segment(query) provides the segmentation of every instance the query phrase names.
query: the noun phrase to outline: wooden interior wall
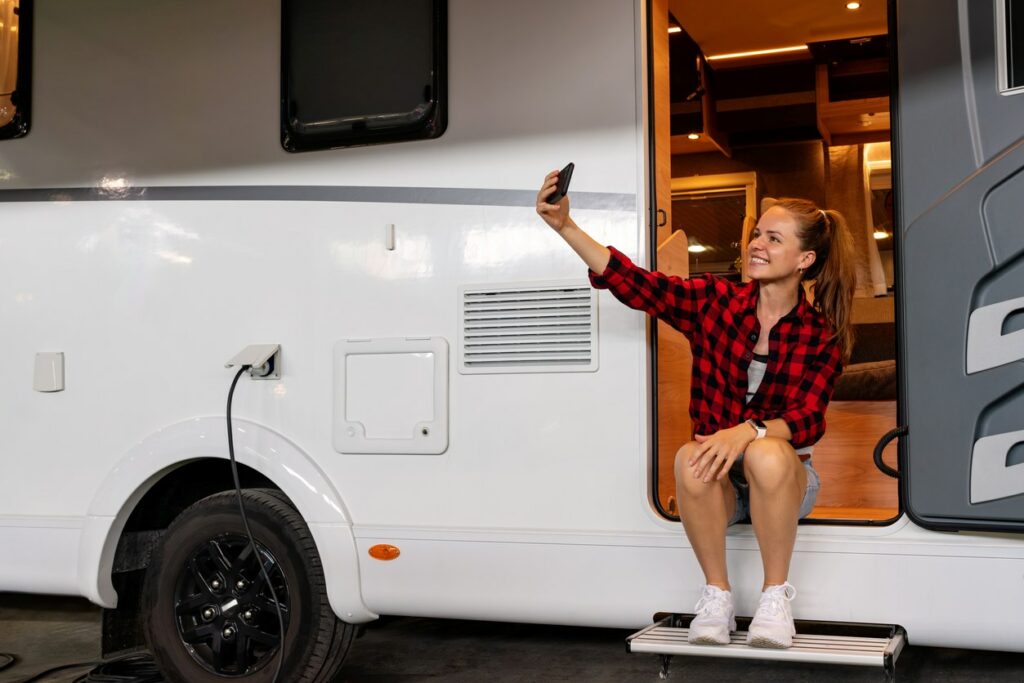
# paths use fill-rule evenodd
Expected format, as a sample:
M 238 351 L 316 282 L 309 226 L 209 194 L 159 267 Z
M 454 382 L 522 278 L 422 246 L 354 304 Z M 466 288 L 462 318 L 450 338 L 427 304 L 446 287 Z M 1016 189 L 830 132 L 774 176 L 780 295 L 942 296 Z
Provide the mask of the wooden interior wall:
M 717 152 L 693 154 L 676 154 L 672 160 L 672 177 L 678 178 L 702 175 L 749 172 L 757 172 L 759 201 L 763 196 L 778 197 L 804 197 L 820 205 L 825 205 L 825 155 L 821 141 L 810 141 L 797 143 L 741 148 L 734 148 L 732 158 L 728 158 Z
M 674 482 L 673 467 L 675 454 L 691 437 L 692 428 L 689 411 L 692 357 L 689 343 L 681 333 L 660 320 L 657 324 L 658 346 L 658 454 L 657 461 L 660 500 L 663 508 L 670 511 L 670 500 L 674 495 Z M 669 275 L 688 276 L 689 260 L 687 237 L 683 231 L 677 231 L 658 247 L 659 271 Z
M 658 222 L 655 228 L 657 232 L 656 244 L 661 245 L 670 235 L 672 228 L 672 212 L 671 189 L 672 167 L 671 136 L 671 101 L 669 67 L 668 0 L 652 0 L 652 34 L 654 89 L 652 102 L 654 107 L 656 188 L 655 206 L 657 210 Z
M 658 271 L 687 278 L 689 271 L 686 231 L 672 232 L 672 195 L 671 102 L 669 68 L 668 0 L 652 0 L 652 30 L 654 89 L 653 97 L 655 133 L 656 207 L 665 213 L 659 213 L 659 223 L 655 226 L 657 250 L 655 260 Z M 662 322 L 657 322 L 658 361 L 658 476 L 659 482 L 668 482 L 671 490 L 673 479 L 672 467 L 675 453 L 690 437 L 689 401 L 691 356 L 688 342 L 683 335 Z M 668 506 L 669 497 L 661 495 L 662 506 Z

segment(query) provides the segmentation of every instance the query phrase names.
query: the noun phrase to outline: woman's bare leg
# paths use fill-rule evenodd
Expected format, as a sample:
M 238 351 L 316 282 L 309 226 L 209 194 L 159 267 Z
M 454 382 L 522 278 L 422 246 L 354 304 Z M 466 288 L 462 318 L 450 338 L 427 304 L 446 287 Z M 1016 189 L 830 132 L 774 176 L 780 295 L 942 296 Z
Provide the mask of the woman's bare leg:
M 726 591 L 730 590 L 726 561 L 725 535 L 728 523 L 735 510 L 735 491 L 728 477 L 707 483 L 695 478 L 688 463 L 697 442 L 689 442 L 677 452 L 674 467 L 677 499 L 684 528 L 705 576 L 706 583 Z
M 774 438 L 764 438 L 753 441 L 748 447 L 743 458 L 745 474 L 750 486 L 750 498 L 751 518 L 760 549 L 764 570 L 764 587 L 786 583 L 796 536 L 800 509 L 807 483 L 807 472 L 789 442 Z

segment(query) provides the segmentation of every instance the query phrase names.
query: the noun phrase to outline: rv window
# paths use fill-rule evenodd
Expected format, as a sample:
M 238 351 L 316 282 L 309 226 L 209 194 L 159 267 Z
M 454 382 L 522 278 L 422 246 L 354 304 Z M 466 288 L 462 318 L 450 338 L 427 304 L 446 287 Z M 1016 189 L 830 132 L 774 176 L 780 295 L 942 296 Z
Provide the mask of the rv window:
M 293 152 L 437 137 L 445 131 L 446 117 L 447 0 L 282 0 L 282 146 Z
M 1001 89 L 1004 93 L 1013 92 L 1024 92 L 1024 0 L 1005 0 L 999 4 L 998 24 L 997 28 L 1001 54 L 999 54 L 1001 78 Z
M 29 129 L 31 23 L 32 0 L 0 0 L 0 139 L 16 138 L 26 135 Z

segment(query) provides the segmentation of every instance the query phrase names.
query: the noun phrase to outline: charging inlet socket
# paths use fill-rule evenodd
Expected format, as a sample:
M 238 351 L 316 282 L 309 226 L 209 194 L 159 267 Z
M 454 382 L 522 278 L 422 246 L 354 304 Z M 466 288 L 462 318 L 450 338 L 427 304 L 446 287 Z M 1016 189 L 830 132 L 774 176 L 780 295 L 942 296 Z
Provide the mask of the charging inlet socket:
M 257 344 L 246 347 L 225 364 L 226 369 L 236 366 L 249 366 L 249 374 L 252 379 L 274 380 L 281 378 L 281 346 L 277 344 Z

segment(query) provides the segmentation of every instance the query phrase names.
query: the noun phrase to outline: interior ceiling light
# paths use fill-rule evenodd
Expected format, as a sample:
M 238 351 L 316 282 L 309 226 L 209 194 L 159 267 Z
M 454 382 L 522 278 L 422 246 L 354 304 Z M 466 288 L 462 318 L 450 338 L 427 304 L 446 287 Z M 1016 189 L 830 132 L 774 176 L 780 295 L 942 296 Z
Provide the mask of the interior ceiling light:
M 873 237 L 877 240 L 881 240 L 889 238 L 890 234 L 888 232 L 881 230 L 877 230 L 873 232 Z
M 687 138 L 691 140 L 696 140 L 700 138 L 700 135 L 697 133 L 688 133 Z
M 682 32 L 682 28 L 679 26 L 669 26 L 668 31 L 668 33 L 678 33 Z
M 707 61 L 734 59 L 749 57 L 804 51 L 808 50 L 807 44 L 806 45 L 793 46 L 752 51 L 744 52 L 730 53 L 708 56 Z
M 856 10 L 860 8 L 862 3 L 858 2 L 854 1 L 855 2 L 848 2 L 845 7 L 849 10 Z
M 690 253 L 702 253 L 707 251 L 707 247 L 699 244 L 693 244 L 687 247 Z

